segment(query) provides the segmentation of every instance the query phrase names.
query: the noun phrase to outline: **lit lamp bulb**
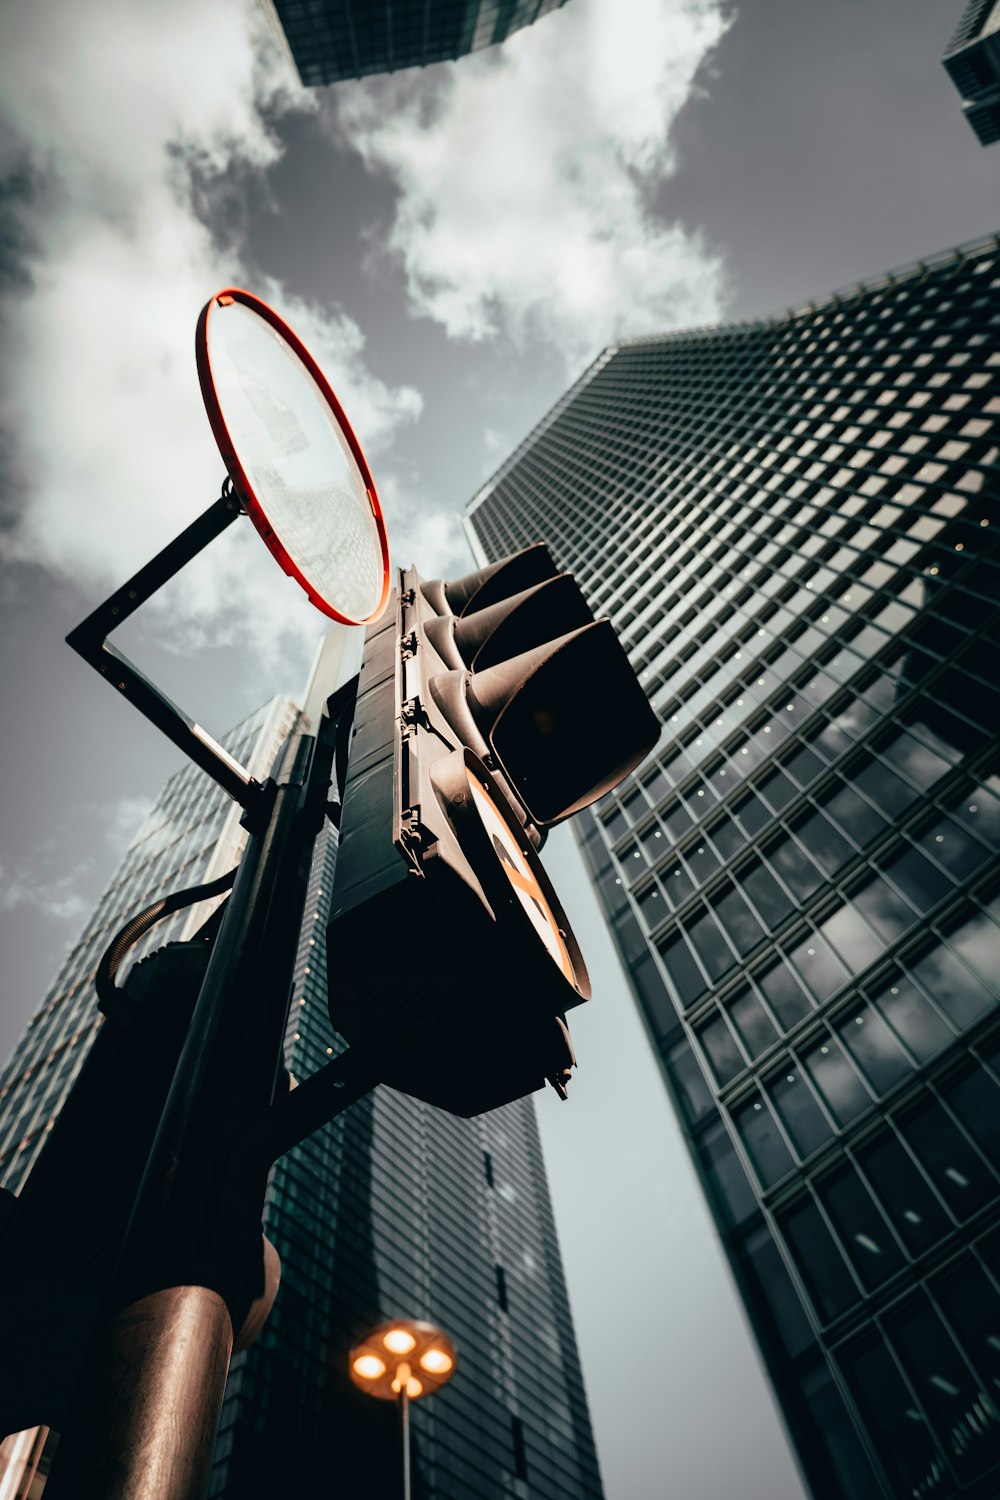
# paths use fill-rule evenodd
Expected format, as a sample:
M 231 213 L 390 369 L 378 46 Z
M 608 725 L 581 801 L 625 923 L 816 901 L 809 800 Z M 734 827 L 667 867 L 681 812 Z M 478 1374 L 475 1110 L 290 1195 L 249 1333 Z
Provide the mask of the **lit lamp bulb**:
M 368 1353 L 361 1356 L 354 1360 L 353 1369 L 362 1378 L 368 1380 L 376 1380 L 385 1373 L 386 1366 L 376 1355 Z
M 410 1353 L 416 1345 L 416 1339 L 409 1331 L 403 1328 L 392 1328 L 385 1334 L 382 1341 L 385 1348 L 397 1355 L 404 1355 Z
M 450 1356 L 442 1349 L 432 1348 L 427 1350 L 421 1355 L 419 1363 L 424 1370 L 431 1374 L 439 1375 L 451 1370 L 453 1362 Z

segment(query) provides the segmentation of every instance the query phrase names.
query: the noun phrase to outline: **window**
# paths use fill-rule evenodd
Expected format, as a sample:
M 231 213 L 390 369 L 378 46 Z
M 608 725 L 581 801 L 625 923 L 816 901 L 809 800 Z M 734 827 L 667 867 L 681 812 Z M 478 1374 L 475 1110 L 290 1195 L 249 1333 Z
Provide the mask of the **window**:
M 756 995 L 748 988 L 744 988 L 728 1001 L 726 1008 L 730 1018 L 751 1057 L 755 1058 L 776 1040 L 778 1033 Z
M 797 1267 L 824 1322 L 836 1317 L 859 1299 L 858 1289 L 819 1212 L 811 1199 L 806 1199 L 779 1217 L 779 1227 L 792 1252 Z
M 895 1135 L 888 1135 L 857 1152 L 859 1164 L 880 1198 L 881 1205 L 903 1242 L 913 1254 L 918 1254 L 941 1238 L 952 1226 L 948 1215 L 911 1157 Z
M 947 1474 L 947 1464 L 923 1413 L 917 1405 L 895 1362 L 880 1340 L 873 1337 L 865 1346 L 843 1359 L 845 1374 L 896 1492 L 901 1495 L 932 1495 L 937 1473 Z
M 931 1006 L 923 994 L 906 975 L 897 972 L 893 980 L 874 996 L 873 1002 L 889 1026 L 906 1044 L 917 1059 L 922 1062 L 930 1058 L 953 1039 L 953 1034 Z
M 742 1141 L 764 1187 L 770 1186 L 789 1171 L 793 1164 L 791 1155 L 764 1100 L 756 1092 L 732 1114 Z
M 838 1042 L 826 1033 L 822 1040 L 802 1056 L 802 1064 L 824 1102 L 839 1125 L 844 1126 L 871 1106 L 871 1098 Z
M 844 1168 L 817 1184 L 817 1192 L 866 1289 L 872 1290 L 904 1265 L 903 1257 L 886 1223 L 861 1180 L 851 1168 Z
M 933 1183 L 959 1219 L 964 1220 L 995 1195 L 996 1183 L 975 1150 L 937 1101 L 929 1097 L 919 1108 L 899 1120 L 899 1128 Z

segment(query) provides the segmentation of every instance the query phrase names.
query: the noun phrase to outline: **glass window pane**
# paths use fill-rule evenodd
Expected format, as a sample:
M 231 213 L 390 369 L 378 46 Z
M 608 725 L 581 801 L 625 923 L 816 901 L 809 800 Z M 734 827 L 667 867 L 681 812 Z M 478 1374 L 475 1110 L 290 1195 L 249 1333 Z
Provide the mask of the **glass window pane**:
M 882 756 L 907 775 L 918 786 L 925 789 L 929 788 L 950 770 L 949 762 L 912 735 L 904 731 L 882 750 Z M 935 738 L 930 731 L 930 738 Z
M 1000 975 L 998 971 L 997 955 L 1000 938 L 995 920 L 985 913 L 980 913 L 955 931 L 947 933 L 949 944 L 957 951 L 964 962 L 990 989 L 993 994 L 1000 992 Z M 992 903 L 993 914 L 996 915 L 996 903 Z
M 732 1114 L 742 1141 L 764 1187 L 769 1187 L 792 1168 L 793 1163 L 791 1155 L 768 1109 L 759 1096 L 755 1095 Z
M 812 1081 L 838 1124 L 844 1126 L 871 1106 L 871 1098 L 855 1070 L 834 1038 L 827 1036 L 802 1056 L 802 1062 Z
M 948 1444 L 954 1464 L 961 1478 L 972 1478 L 991 1466 L 997 1456 L 992 1443 L 954 1440 L 956 1433 L 977 1425 L 974 1413 L 980 1406 L 984 1394 L 934 1309 L 922 1297 L 917 1305 L 887 1322 L 887 1330 L 924 1407 L 943 1442 Z M 988 1410 L 994 1410 L 987 1396 Z
M 860 973 L 872 963 L 884 949 L 885 943 L 875 935 L 850 904 L 845 903 L 821 924 L 820 930 L 854 975 Z
M 883 832 L 887 825 L 886 820 L 867 802 L 849 787 L 843 787 L 824 801 L 824 808 L 829 817 L 859 845 L 863 847 Z
M 786 838 L 767 849 L 766 856 L 768 862 L 798 899 L 802 901 L 816 890 L 823 882 L 822 875 L 805 853 L 792 839 Z
M 734 946 L 741 955 L 748 953 L 764 936 L 763 929 L 739 893 L 729 885 L 725 894 L 712 898 L 712 905 L 716 916 L 722 924 Z
M 740 1257 L 753 1293 L 762 1304 L 785 1352 L 791 1358 L 796 1357 L 814 1342 L 814 1337 L 800 1297 L 793 1285 L 777 1248 L 766 1226 L 761 1226 L 748 1234 L 741 1248 Z
M 705 912 L 694 919 L 689 918 L 683 923 L 692 948 L 712 979 L 717 981 L 735 965 L 735 957 L 721 933 L 715 919 L 710 913 Z
M 722 1221 L 732 1228 L 743 1222 L 757 1209 L 756 1197 L 723 1124 L 720 1120 L 716 1125 L 710 1125 L 700 1137 L 698 1149 L 710 1195 L 719 1208 Z
M 912 1071 L 912 1065 L 888 1028 L 877 1013 L 870 1007 L 862 1005 L 856 1011 L 841 1019 L 837 1024 L 838 1036 L 877 1093 L 883 1093 Z
M 854 852 L 851 846 L 823 814 L 818 812 L 796 825 L 795 831 L 801 844 L 809 851 L 809 855 L 827 875 L 835 875 L 853 856 Z
M 727 1005 L 728 1013 L 751 1057 L 755 1058 L 774 1042 L 778 1034 L 770 1018 L 754 993 L 748 989 L 742 989 Z
M 923 851 L 945 866 L 957 881 L 964 881 L 991 857 L 985 846 L 968 834 L 949 818 L 942 817 L 916 839 Z
M 808 1403 L 816 1437 L 823 1445 L 837 1488 L 836 1493 L 854 1500 L 883 1500 L 884 1490 L 881 1482 L 876 1479 L 871 1463 L 861 1444 L 854 1419 L 848 1413 L 827 1366 L 824 1362 L 805 1373 L 802 1378 L 802 1391 Z
M 819 1002 L 828 998 L 840 988 L 848 977 L 848 971 L 827 943 L 817 934 L 811 934 L 789 951 L 789 958 Z
M 935 1487 L 942 1488 L 935 1475 L 947 1476 L 946 1462 L 934 1436 L 888 1351 L 879 1340 L 844 1358 L 843 1363 L 848 1382 L 896 1492 L 901 1496 L 933 1495 Z
M 886 939 L 892 941 L 910 928 L 917 919 L 915 913 L 905 901 L 881 879 L 875 878 L 852 893 L 852 902 L 862 913 L 874 929 Z
M 667 1054 L 667 1069 L 682 1109 L 689 1123 L 696 1124 L 714 1109 L 713 1097 L 697 1060 L 688 1042 L 684 1039 L 674 1045 Z
M 787 1072 L 769 1080 L 767 1090 L 780 1116 L 800 1155 L 805 1157 L 825 1142 L 832 1133 L 831 1127 L 798 1069 L 793 1067 Z
M 928 910 L 953 889 L 953 883 L 945 873 L 938 869 L 915 848 L 911 848 L 898 855 L 881 867 L 919 913 Z
M 739 873 L 738 881 L 760 914 L 769 930 L 774 930 L 794 908 L 793 902 L 759 861 Z
M 865 1186 L 852 1169 L 844 1168 L 833 1176 L 818 1182 L 816 1190 L 863 1283 L 868 1290 L 872 1290 L 905 1264 L 900 1250 Z
M 917 1059 L 922 1062 L 928 1060 L 953 1039 L 953 1034 L 944 1022 L 909 978 L 899 973 L 894 981 L 873 997 L 873 1003 L 894 1032 L 899 1035 Z
M 852 774 L 852 781 L 873 803 L 885 813 L 890 821 L 894 821 L 902 811 L 916 800 L 918 793 L 879 760 L 871 759 Z
M 960 960 L 947 948 L 941 945 L 912 967 L 915 976 L 959 1030 L 964 1030 L 995 1004 L 993 998 Z M 954 936 L 960 943 L 974 924 L 970 923 Z M 988 925 L 991 934 L 995 936 L 995 930 L 986 918 L 979 918 L 977 922 Z M 996 954 L 994 960 L 1000 969 L 1000 954 Z
M 972 1072 L 943 1086 L 941 1090 L 947 1102 L 979 1147 L 995 1167 L 1000 1167 L 1000 1090 L 990 1074 L 981 1067 L 976 1067 Z
M 977 1374 L 986 1383 L 984 1389 L 1000 1392 L 1000 1296 L 995 1285 L 978 1263 L 969 1257 L 958 1272 L 939 1281 L 933 1286 L 933 1290 Z M 995 1421 L 977 1423 L 979 1438 L 990 1436 L 993 1442 L 997 1442 L 997 1426 Z M 987 1404 L 984 1415 L 991 1409 Z
M 905 1244 L 912 1253 L 918 1254 L 946 1234 L 952 1226 L 947 1214 L 909 1154 L 894 1135 L 887 1135 L 858 1152 L 859 1163 L 875 1189 L 885 1211 Z
M 779 1228 L 792 1252 L 795 1263 L 823 1320 L 827 1321 L 838 1315 L 859 1299 L 859 1291 L 817 1208 L 810 1198 L 779 1217 Z
M 811 1005 L 798 981 L 791 970 L 784 962 L 780 960 L 755 978 L 759 986 L 781 1023 L 786 1029 L 811 1011 Z
M 798 795 L 796 788 L 780 770 L 775 770 L 759 784 L 757 789 L 760 794 L 775 811 L 779 811 Z
M 682 935 L 678 935 L 659 946 L 659 951 L 667 973 L 683 1006 L 691 1006 L 707 989 L 707 983 L 692 955 Z
M 899 1118 L 898 1127 L 941 1195 L 960 1219 L 964 1219 L 993 1197 L 996 1191 L 996 1183 L 985 1164 L 938 1102 L 929 1098 L 915 1112 Z
M 735 1040 L 722 1016 L 718 1016 L 709 1023 L 701 1028 L 698 1033 L 698 1039 L 709 1059 L 713 1071 L 720 1085 L 724 1085 L 744 1069 L 746 1065 Z

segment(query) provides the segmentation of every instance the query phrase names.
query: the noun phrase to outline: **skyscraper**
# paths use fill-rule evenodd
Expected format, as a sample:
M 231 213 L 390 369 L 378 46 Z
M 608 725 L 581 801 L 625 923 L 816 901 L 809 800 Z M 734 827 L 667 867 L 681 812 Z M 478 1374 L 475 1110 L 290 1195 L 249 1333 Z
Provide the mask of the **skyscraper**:
M 1000 7 L 995 0 L 967 0 L 965 10 L 944 54 L 944 65 L 962 98 L 965 117 L 982 145 L 1000 142 Z
M 575 826 L 816 1500 L 1000 1494 L 1000 907 L 995 849 L 1000 831 L 997 480 L 1000 445 L 1000 245 L 995 237 L 768 320 L 629 340 L 605 350 L 467 506 L 466 528 L 481 563 L 542 538 L 616 626 L 664 726 L 656 754 Z M 580 727 L 601 708 L 581 697 Z
M 313 86 L 455 59 L 506 40 L 508 36 L 564 4 L 566 0 L 390 0 L 378 5 L 360 0 L 261 0 L 262 10 L 290 56 L 304 85 Z
M 447 1329 L 459 1347 L 458 1373 L 445 1391 L 413 1408 L 414 1495 L 422 1500 L 601 1500 L 602 1493 L 532 1106 L 526 1099 L 471 1122 L 381 1088 L 281 1159 L 269 1187 L 264 1227 L 282 1258 L 282 1285 L 271 1317 L 257 1345 L 235 1357 L 223 1411 L 210 1493 L 236 1500 L 289 1500 L 332 1492 L 392 1497 L 400 1484 L 401 1458 L 394 1411 L 358 1392 L 347 1379 L 347 1352 L 366 1326 L 397 1315 L 431 1318 Z M 91 977 L 101 952 L 127 917 L 167 892 L 204 881 L 233 867 L 241 848 L 240 809 L 193 765 L 172 776 L 0 1078 L 0 1182 L 15 1190 L 23 1181 L 100 1025 Z M 318 841 L 294 982 L 285 1056 L 292 1074 L 304 1078 L 343 1046 L 328 1021 L 324 940 L 337 837 L 329 826 Z M 232 731 L 222 744 L 262 779 L 281 741 L 303 716 L 294 703 L 277 699 Z M 24 1500 L 30 1470 L 42 1455 L 43 1431 L 0 1446 L 0 1497 Z M 137 954 L 194 932 L 208 913 L 204 904 L 170 918 L 148 936 Z

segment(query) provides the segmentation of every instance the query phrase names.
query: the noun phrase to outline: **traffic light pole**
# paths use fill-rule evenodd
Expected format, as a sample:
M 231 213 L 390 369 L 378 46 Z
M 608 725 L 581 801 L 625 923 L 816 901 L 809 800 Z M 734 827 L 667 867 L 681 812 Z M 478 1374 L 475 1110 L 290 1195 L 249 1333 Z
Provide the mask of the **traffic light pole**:
M 93 1345 L 77 1401 L 59 1446 L 46 1494 L 54 1500 L 196 1500 L 206 1491 L 231 1354 L 240 1323 L 260 1284 L 261 1220 L 268 1173 L 276 1159 L 371 1090 L 399 1054 L 424 1043 L 432 1023 L 416 1019 L 401 1027 L 393 1018 L 297 1086 L 283 1089 L 281 1065 L 294 965 L 315 839 L 325 813 L 340 720 L 350 721 L 354 697 L 335 695 L 319 738 L 295 733 L 284 744 L 251 818 L 250 836 L 215 943 L 124 1241 L 106 1318 Z
M 296 1090 L 272 1103 L 282 1083 L 283 1040 L 314 841 L 326 811 L 336 724 L 328 722 L 319 739 L 299 733 L 287 740 L 249 818 L 249 838 L 209 963 L 124 1240 L 103 1329 L 97 1338 L 49 1480 L 52 1499 L 86 1496 L 99 1500 L 191 1500 L 204 1492 L 234 1336 L 234 1308 L 238 1322 L 260 1288 L 261 1218 L 268 1170 L 276 1155 L 372 1087 L 375 1079 L 354 1060 L 322 1089 Z M 321 1116 L 309 1106 L 325 1094 Z M 290 1105 L 300 1091 L 304 1096 L 297 1110 Z

